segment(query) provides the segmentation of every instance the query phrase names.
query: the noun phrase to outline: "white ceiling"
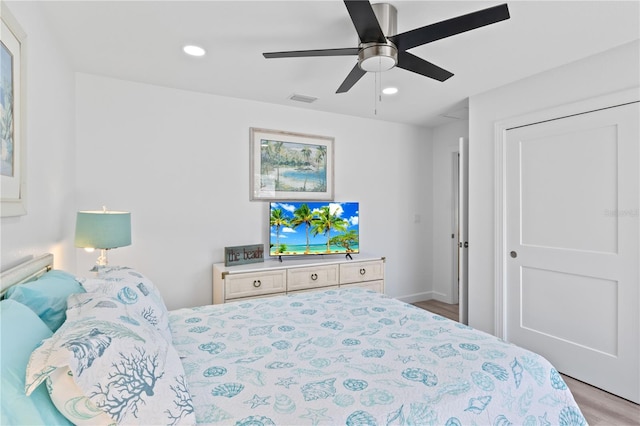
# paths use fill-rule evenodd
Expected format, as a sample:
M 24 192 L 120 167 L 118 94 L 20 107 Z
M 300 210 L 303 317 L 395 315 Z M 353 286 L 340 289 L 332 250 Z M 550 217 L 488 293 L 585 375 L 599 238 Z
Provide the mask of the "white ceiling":
M 412 53 L 453 72 L 454 76 L 443 83 L 397 68 L 378 75 L 378 83 L 383 87 L 390 85 L 400 88 L 398 95 L 382 97 L 376 104 L 376 74 L 368 73 L 347 94 L 334 93 L 356 62 L 357 57 L 336 57 L 265 59 L 261 52 L 349 47 L 357 47 L 357 36 L 343 1 L 294 1 L 47 1 L 41 3 L 52 31 L 68 55 L 74 70 L 162 86 L 422 126 L 438 125 L 453 120 L 442 115 L 460 116 L 465 114 L 468 97 L 640 38 L 640 1 L 508 1 L 511 19 L 412 49 Z M 389 1 L 398 9 L 398 33 L 503 3 L 482 1 Z M 187 57 L 181 50 L 183 44 L 199 44 L 209 52 L 204 58 Z M 314 104 L 305 104 L 288 99 L 293 93 L 319 98 Z

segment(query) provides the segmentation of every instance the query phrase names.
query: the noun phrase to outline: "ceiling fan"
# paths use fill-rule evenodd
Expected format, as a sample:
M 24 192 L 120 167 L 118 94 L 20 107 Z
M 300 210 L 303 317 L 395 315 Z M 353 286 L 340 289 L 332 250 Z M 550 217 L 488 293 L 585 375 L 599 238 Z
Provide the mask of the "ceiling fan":
M 395 7 L 386 3 L 372 4 L 365 0 L 344 0 L 345 4 L 360 40 L 359 47 L 312 50 L 273 52 L 262 53 L 265 58 L 315 57 L 320 56 L 358 56 L 358 61 L 335 93 L 346 93 L 367 72 L 379 72 L 389 70 L 395 66 L 439 81 L 444 81 L 451 77 L 452 73 L 408 52 L 412 48 L 471 30 L 502 21 L 510 18 L 507 3 L 453 18 L 402 33 L 396 35 L 397 11 Z

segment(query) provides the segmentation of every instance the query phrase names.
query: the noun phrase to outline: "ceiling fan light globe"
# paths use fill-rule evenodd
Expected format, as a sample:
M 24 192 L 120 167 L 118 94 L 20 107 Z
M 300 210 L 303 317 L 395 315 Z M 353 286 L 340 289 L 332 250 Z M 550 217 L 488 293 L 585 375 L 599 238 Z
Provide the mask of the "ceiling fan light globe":
M 396 66 L 396 62 L 393 58 L 384 56 L 378 56 L 365 59 L 360 63 L 360 67 L 365 71 L 370 72 L 380 72 L 387 71 Z

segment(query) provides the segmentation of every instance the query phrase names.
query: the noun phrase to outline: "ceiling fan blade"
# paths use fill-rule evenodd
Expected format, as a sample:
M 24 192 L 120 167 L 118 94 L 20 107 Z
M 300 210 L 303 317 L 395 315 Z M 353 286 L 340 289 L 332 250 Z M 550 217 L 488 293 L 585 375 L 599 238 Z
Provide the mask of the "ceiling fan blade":
M 382 43 L 386 43 L 386 38 L 382 30 L 369 1 L 357 0 L 345 0 L 344 2 L 350 15 L 352 21 L 358 34 L 359 38 L 362 43 L 369 43 L 373 42 Z
M 397 67 L 434 79 L 442 82 L 454 75 L 454 74 L 431 63 L 408 52 L 398 52 L 398 62 Z
M 426 26 L 389 37 L 389 40 L 393 42 L 400 51 L 408 50 L 408 49 L 478 28 L 505 20 L 510 18 L 509 12 L 507 4 L 504 4 L 492 7 Z
M 348 48 L 326 49 L 312 50 L 294 51 L 272 52 L 263 53 L 264 58 L 281 58 L 304 57 L 334 56 L 347 56 L 358 55 L 359 48 Z
M 366 74 L 366 72 L 360 68 L 358 64 L 356 64 L 349 74 L 338 89 L 337 89 L 336 93 L 344 93 L 348 91 L 360 78 Z

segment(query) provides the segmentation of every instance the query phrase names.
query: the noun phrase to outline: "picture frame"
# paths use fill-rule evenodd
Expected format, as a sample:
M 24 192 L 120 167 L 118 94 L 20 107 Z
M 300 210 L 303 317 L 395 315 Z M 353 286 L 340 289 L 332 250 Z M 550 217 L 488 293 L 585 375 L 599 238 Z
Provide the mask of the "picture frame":
M 3 1 L 1 7 L 0 55 L 3 56 L 0 60 L 0 169 L 1 191 L 1 217 L 21 216 L 26 214 L 26 161 L 25 138 L 26 92 L 26 34 Z
M 250 132 L 250 201 L 263 200 L 267 201 L 308 200 L 330 201 L 334 199 L 334 138 L 330 137 L 258 128 L 251 127 Z

